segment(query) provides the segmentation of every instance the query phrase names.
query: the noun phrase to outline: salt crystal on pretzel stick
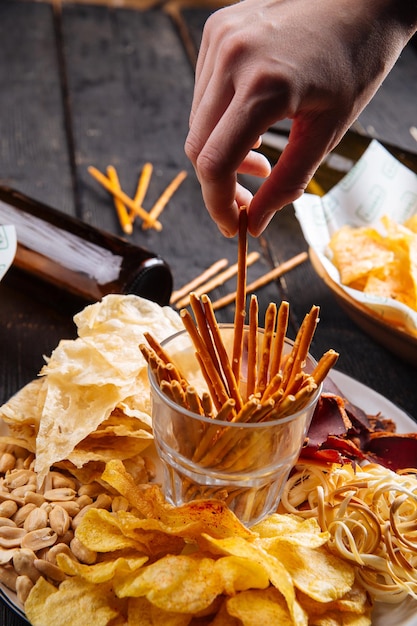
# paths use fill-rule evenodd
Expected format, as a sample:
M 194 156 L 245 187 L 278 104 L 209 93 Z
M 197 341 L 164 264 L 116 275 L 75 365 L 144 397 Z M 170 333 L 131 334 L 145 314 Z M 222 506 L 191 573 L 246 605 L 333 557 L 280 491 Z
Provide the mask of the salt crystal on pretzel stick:
M 234 336 L 232 356 L 232 369 L 236 380 L 240 381 L 243 340 L 243 331 L 246 314 L 246 287 L 247 265 L 247 249 L 248 245 L 247 238 L 247 214 L 246 207 L 241 207 L 239 214 L 238 245 L 238 268 L 237 279 L 236 302 L 234 321 Z
M 203 272 L 188 283 L 187 283 L 180 289 L 172 292 L 170 300 L 170 304 L 174 304 L 180 300 L 184 297 L 189 295 L 195 288 L 201 285 L 225 268 L 228 264 L 228 260 L 225 258 L 219 260 L 214 263 L 208 268 Z
M 211 333 L 225 379 L 227 383 L 229 395 L 235 400 L 237 412 L 242 406 L 242 399 L 240 393 L 238 384 L 233 373 L 225 346 L 221 336 L 221 333 L 211 306 L 210 298 L 204 293 L 201 298 L 204 309 L 206 320 Z

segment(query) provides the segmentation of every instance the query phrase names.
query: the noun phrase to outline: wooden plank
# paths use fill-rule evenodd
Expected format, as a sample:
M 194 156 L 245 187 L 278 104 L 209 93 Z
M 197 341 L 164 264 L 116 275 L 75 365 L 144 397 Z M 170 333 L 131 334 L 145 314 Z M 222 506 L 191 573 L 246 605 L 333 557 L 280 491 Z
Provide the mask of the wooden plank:
M 71 174 L 67 148 L 60 78 L 52 7 L 49 5 L 5 0 L 0 3 L 0 36 L 2 60 L 0 64 L 0 134 L 1 138 L 0 163 L 0 183 L 14 187 L 65 212 L 72 213 L 74 208 Z

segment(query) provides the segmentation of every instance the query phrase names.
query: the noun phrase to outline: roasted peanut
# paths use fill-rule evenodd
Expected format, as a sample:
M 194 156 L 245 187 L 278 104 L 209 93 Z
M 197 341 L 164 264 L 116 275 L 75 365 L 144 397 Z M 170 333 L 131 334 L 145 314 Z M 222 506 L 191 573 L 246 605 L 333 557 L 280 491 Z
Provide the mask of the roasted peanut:
M 0 528 L 0 547 L 5 548 L 9 548 L 20 547 L 22 539 L 26 536 L 26 531 L 22 528 L 5 526 Z
M 73 501 L 63 501 L 55 503 L 53 501 L 51 504 L 52 507 L 59 506 L 66 510 L 68 514 L 71 518 L 76 516 L 80 511 L 81 510 L 79 505 L 76 501 L 72 500 Z
M 43 558 L 47 561 L 51 563 L 56 564 L 56 558 L 58 554 L 65 554 L 74 560 L 77 560 L 75 556 L 71 550 L 68 544 L 62 542 L 56 544 L 50 548 L 45 552 L 45 556 Z
M 74 537 L 70 544 L 70 548 L 74 555 L 80 562 L 85 564 L 90 565 L 95 563 L 97 559 L 97 552 L 93 551 L 88 548 L 83 544 L 81 542 L 77 537 Z
M 55 543 L 57 539 L 57 535 L 52 529 L 48 527 L 49 528 L 43 528 L 26 533 L 21 542 L 21 548 L 29 548 L 35 552 L 45 547 L 49 547 Z
M 9 566 L 0 566 L 0 583 L 4 584 L 7 588 L 13 591 L 16 591 L 16 584 L 17 574 L 13 568 Z
M 42 508 L 36 507 L 31 511 L 24 522 L 23 527 L 27 532 L 30 532 L 39 529 L 44 528 L 48 526 L 48 511 Z
M 77 497 L 76 501 L 80 508 L 80 510 L 87 506 L 91 505 L 93 503 L 93 499 L 89 496 L 86 494 L 85 494 L 78 497 Z
M 95 498 L 103 492 L 103 488 L 100 484 L 96 482 L 91 483 L 80 486 L 79 490 L 78 491 L 78 495 L 81 496 L 86 495 L 93 499 Z
M 127 499 L 123 496 L 115 496 L 112 501 L 111 505 L 111 509 L 113 512 L 124 511 L 128 511 L 129 507 L 129 503 Z
M 12 500 L 7 500 L 3 502 L 0 502 L 0 516 L 3 517 L 11 518 L 16 512 L 18 510 L 18 506 L 16 502 Z
M 7 526 L 16 527 L 16 523 L 11 519 L 8 517 L 0 517 L 0 527 L 1 527 Z
M 58 505 L 53 507 L 49 514 L 49 524 L 52 529 L 56 532 L 58 536 L 62 536 L 67 532 L 70 527 L 71 519 L 67 511 L 61 506 Z
M 76 481 L 72 478 L 59 472 L 53 471 L 50 472 L 52 480 L 52 488 L 69 488 L 75 491 L 77 487 Z
M 17 551 L 13 558 L 13 566 L 15 570 L 18 575 L 25 575 L 29 577 L 34 584 L 40 576 L 39 571 L 35 568 L 34 563 L 36 556 L 33 550 L 23 548 Z
M 5 565 L 11 562 L 13 558 L 13 557 L 19 549 L 20 548 L 11 548 L 9 549 L 0 549 L 0 565 Z
M 24 575 L 19 575 L 16 579 L 15 584 L 16 592 L 18 600 L 23 604 L 25 603 L 34 584 L 28 576 Z
M 54 488 L 47 490 L 43 494 L 46 500 L 54 502 L 73 500 L 76 496 L 76 491 L 73 489 L 67 487 L 58 488 L 54 489 Z
M 36 483 L 36 478 L 35 474 L 32 470 L 26 469 L 18 469 L 11 472 L 5 477 L 5 481 L 11 491 L 19 487 L 32 483 Z
M 14 455 L 9 452 L 3 452 L 0 457 L 0 473 L 5 473 L 10 470 L 14 469 L 16 463 L 16 459 Z
M 28 483 L 28 484 L 17 487 L 11 492 L 11 496 L 12 495 L 19 498 L 25 499 L 29 491 L 30 492 L 35 492 L 36 490 L 36 484 L 34 483 Z
M 25 504 L 32 503 L 39 507 L 45 502 L 45 498 L 44 497 L 41 493 L 37 492 L 28 491 L 24 498 L 24 502 Z
M 31 512 L 32 511 L 37 508 L 35 504 L 33 503 L 28 503 L 19 508 L 15 514 L 12 518 L 14 522 L 15 522 L 18 527 L 23 526 L 24 523 L 26 519 Z
M 45 577 L 57 582 L 63 581 L 66 577 L 65 573 L 56 565 L 48 561 L 41 559 L 35 559 L 34 564 L 37 570 Z

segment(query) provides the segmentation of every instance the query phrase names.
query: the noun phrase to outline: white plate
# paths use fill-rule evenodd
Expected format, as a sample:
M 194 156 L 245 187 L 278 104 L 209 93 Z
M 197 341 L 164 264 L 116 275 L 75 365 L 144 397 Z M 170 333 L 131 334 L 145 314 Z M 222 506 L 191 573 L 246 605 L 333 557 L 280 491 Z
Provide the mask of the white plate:
M 333 371 L 331 376 L 333 380 L 351 402 L 370 414 L 380 413 L 385 417 L 392 419 L 396 424 L 398 433 L 405 433 L 417 431 L 417 423 L 389 400 L 352 378 L 338 371 Z M 409 599 L 398 605 L 377 603 L 374 608 L 372 626 L 417 626 L 417 602 Z M 15 594 L 0 584 L 0 597 L 20 616 L 27 621 L 23 610 Z

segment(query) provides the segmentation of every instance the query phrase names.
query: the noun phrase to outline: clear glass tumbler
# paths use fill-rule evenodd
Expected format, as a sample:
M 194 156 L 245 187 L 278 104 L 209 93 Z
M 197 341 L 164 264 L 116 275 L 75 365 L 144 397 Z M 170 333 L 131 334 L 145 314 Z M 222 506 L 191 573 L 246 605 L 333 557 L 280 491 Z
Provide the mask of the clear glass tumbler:
M 223 500 L 245 525 L 250 526 L 277 509 L 283 487 L 303 445 L 321 390 L 321 385 L 302 409 L 285 417 L 269 421 L 253 422 L 234 422 L 198 415 L 177 404 L 162 392 L 150 369 L 149 371 L 152 403 L 153 429 L 156 448 L 162 463 L 165 496 L 171 504 L 180 505 L 196 499 L 214 498 Z M 163 341 L 162 346 L 174 363 L 194 386 L 200 391 L 205 389 L 190 337 L 186 331 L 182 331 Z M 233 325 L 219 325 L 224 343 L 231 349 L 233 337 Z M 245 367 L 246 357 L 244 346 L 240 387 L 244 388 L 246 381 Z M 309 356 L 304 370 L 312 371 L 317 362 Z M 284 353 L 291 350 L 292 342 L 286 338 Z M 262 339 L 263 331 L 259 330 L 259 343 Z

